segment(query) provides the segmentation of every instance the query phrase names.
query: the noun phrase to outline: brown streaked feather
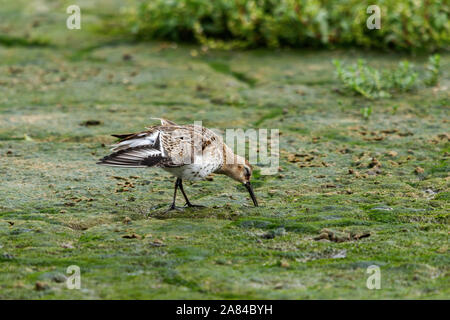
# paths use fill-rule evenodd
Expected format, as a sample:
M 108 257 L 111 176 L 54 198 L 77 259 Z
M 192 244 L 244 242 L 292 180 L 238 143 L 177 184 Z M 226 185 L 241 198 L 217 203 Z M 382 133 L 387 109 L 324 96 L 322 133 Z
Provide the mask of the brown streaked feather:
M 164 163 L 165 166 L 172 167 L 182 166 L 184 164 L 193 162 L 195 156 L 201 156 L 204 149 L 212 144 L 217 144 L 221 139 L 212 131 L 204 127 L 192 125 L 176 126 L 161 126 L 156 128 L 161 131 L 161 140 L 167 159 Z M 196 141 L 200 141 L 200 145 L 196 146 L 195 143 Z
M 139 137 L 140 135 L 145 134 L 149 134 L 153 131 L 149 130 L 148 131 L 138 132 L 139 133 L 125 134 L 115 134 L 111 136 L 117 137 L 121 139 L 119 142 L 122 142 L 128 140 L 134 139 Z
M 118 138 L 122 140 L 134 135 L 133 133 L 131 134 L 112 134 L 111 136 Z

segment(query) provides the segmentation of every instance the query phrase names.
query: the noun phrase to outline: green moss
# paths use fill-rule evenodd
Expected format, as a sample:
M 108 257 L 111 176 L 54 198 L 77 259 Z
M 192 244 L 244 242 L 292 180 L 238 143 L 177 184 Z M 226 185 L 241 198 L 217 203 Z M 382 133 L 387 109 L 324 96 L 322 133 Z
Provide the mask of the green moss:
M 336 91 L 332 59 L 344 59 L 351 64 L 361 57 L 380 67 L 396 65 L 404 56 L 369 52 L 323 51 L 267 51 L 223 52 L 180 45 L 176 47 L 163 43 L 133 44 L 88 32 L 97 20 L 93 9 L 84 11 L 83 33 L 58 27 L 68 15 L 52 13 L 48 29 L 33 28 L 33 39 L 48 34 L 55 48 L 13 46 L 0 48 L 0 176 L 0 298 L 37 299 L 338 299 L 387 299 L 448 298 L 448 245 L 449 199 L 447 171 L 449 145 L 445 135 L 448 126 L 447 91 L 450 55 L 441 54 L 442 85 L 373 102 L 373 112 L 366 122 L 359 112 L 366 102 L 358 97 L 342 95 Z M 254 209 L 245 188 L 225 177 L 216 175 L 213 180 L 185 184 L 186 191 L 195 203 L 206 205 L 205 209 L 164 213 L 172 198 L 173 178 L 158 169 L 139 170 L 98 167 L 94 162 L 108 153 L 108 145 L 116 141 L 109 134 L 134 132 L 152 124 L 149 116 L 164 117 L 183 124 L 202 119 L 204 126 L 221 129 L 259 127 L 280 130 L 280 170 L 276 175 L 264 176 L 258 168 L 254 175 L 254 188 L 261 206 Z M 19 0 L 5 4 L 0 16 L 14 30 L 19 30 L 30 17 L 17 14 L 26 1 Z M 63 283 L 52 280 L 56 274 L 64 274 L 69 265 L 81 266 L 82 290 L 68 290 Z M 359 240 L 339 242 L 313 240 L 325 227 L 339 233 L 371 234 Z M 373 264 L 379 265 L 382 273 L 382 290 L 368 290 L 366 268 Z M 121 1 L 101 1 L 104 12 L 114 12 Z M 117 192 L 125 178 L 135 186 L 124 192 Z M 45 281 L 50 288 L 43 291 L 35 291 L 35 281 Z M 378 173 L 368 166 L 374 157 L 382 164 Z M 239 72 L 254 80 L 252 85 L 232 73 Z M 81 126 L 86 120 L 100 120 L 99 126 Z M 407 58 L 423 66 L 424 56 Z M 223 62 L 214 69 L 208 62 Z M 292 155 L 298 154 L 299 162 L 292 162 Z
M 25 38 L 6 35 L 1 35 L 0 33 L 0 44 L 4 46 L 12 46 L 33 47 L 41 47 L 50 46 L 50 42 L 48 40 L 38 39 L 27 39 Z

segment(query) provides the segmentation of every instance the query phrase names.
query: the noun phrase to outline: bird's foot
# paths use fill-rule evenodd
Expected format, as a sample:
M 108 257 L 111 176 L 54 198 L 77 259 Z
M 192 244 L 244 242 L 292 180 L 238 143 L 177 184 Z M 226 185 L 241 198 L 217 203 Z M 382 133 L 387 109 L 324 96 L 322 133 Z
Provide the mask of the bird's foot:
M 185 209 L 182 207 L 178 207 L 173 204 L 165 211 L 165 213 L 175 210 L 179 211 L 183 211 Z

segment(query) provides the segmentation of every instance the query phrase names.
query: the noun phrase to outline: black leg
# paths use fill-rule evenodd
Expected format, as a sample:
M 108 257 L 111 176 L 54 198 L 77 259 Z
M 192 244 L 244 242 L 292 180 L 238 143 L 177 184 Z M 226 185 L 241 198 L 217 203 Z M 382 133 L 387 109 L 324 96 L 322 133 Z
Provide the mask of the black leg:
M 179 187 L 186 201 L 186 203 L 189 207 L 190 206 L 192 205 L 189 200 L 185 192 L 184 191 L 183 185 L 182 184 L 182 180 L 180 179 Z
M 195 205 L 190 202 L 185 192 L 184 193 L 184 189 L 182 184 L 182 180 L 180 178 L 179 184 L 180 185 L 178 185 L 186 201 L 186 205 L 189 207 L 205 207 L 200 205 Z
M 179 178 L 177 178 L 175 183 L 174 190 L 173 201 L 171 205 L 167 211 L 176 210 L 180 209 L 178 208 L 177 208 L 175 204 L 176 202 L 176 196 L 178 187 L 182 186 L 181 185 L 181 179 Z M 184 195 L 184 192 L 183 193 Z

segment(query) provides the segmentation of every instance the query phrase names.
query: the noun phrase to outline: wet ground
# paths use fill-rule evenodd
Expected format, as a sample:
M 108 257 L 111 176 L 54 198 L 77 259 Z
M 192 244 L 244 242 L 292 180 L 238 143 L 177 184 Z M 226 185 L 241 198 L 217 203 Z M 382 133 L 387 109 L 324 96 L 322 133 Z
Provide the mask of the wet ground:
M 398 94 L 388 99 L 372 101 L 342 93 L 331 62 L 335 57 L 349 63 L 364 58 L 379 69 L 392 67 L 405 58 L 423 68 L 427 57 L 363 51 L 268 51 L 222 52 L 169 43 L 134 44 L 117 37 L 97 33 L 98 13 L 91 1 L 80 1 L 83 15 L 82 31 L 65 29 L 65 6 L 53 1 L 2 1 L 0 34 L 9 35 L 0 37 L 0 266 L 0 298 L 55 299 L 194 298 L 288 299 L 325 298 L 448 298 L 449 126 L 450 55 L 441 53 L 443 74 L 439 86 Z M 163 214 L 171 201 L 174 179 L 159 169 L 118 169 L 96 166 L 95 161 L 108 153 L 108 145 L 115 141 L 109 134 L 134 132 L 155 123 L 149 117 L 165 117 L 181 124 L 201 120 L 205 126 L 215 128 L 263 128 L 280 130 L 280 167 L 276 175 L 261 175 L 258 169 L 253 183 L 261 206 L 254 209 L 244 187 L 218 174 L 212 180 L 185 184 L 185 190 L 195 203 L 209 207 Z M 81 267 L 81 290 L 66 289 L 66 268 L 72 264 Z M 381 267 L 381 290 L 369 290 L 366 285 L 369 265 Z M 115 2 L 97 1 L 102 4 L 102 14 L 116 14 Z M 373 107 L 368 121 L 360 114 L 363 107 Z

